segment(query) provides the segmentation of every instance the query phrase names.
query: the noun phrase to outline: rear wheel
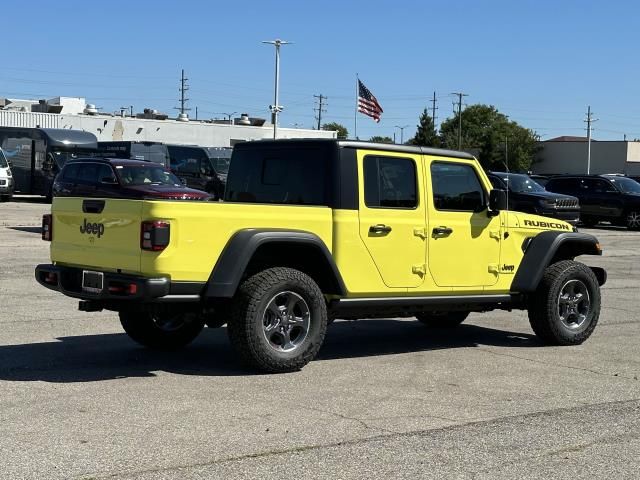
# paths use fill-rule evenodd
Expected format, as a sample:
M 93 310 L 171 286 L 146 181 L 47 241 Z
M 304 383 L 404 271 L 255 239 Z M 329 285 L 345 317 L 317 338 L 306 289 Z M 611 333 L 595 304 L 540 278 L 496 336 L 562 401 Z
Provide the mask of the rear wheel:
M 245 281 L 240 287 L 233 304 L 232 313 L 227 329 L 232 345 L 246 364 L 263 371 L 275 373 L 295 371 L 300 369 L 315 357 L 323 342 L 327 326 L 327 313 L 325 299 L 317 284 L 306 274 L 290 268 L 277 267 L 265 270 L 254 275 Z
M 415 315 L 416 319 L 428 327 L 437 328 L 452 328 L 457 326 L 463 322 L 468 316 L 469 312 L 462 311 L 444 312 L 432 311 L 430 312 L 422 312 Z
M 169 311 L 160 313 L 129 311 L 121 311 L 119 315 L 121 323 L 126 333 L 136 342 L 150 348 L 162 350 L 174 350 L 185 346 L 195 339 L 204 327 L 204 321 L 202 316 L 189 312 L 173 312 Z
M 567 260 L 550 265 L 545 272 L 538 288 L 529 303 L 528 314 L 531 326 L 536 335 L 545 343 L 556 345 L 572 345 L 581 344 L 591 335 L 597 324 L 599 317 L 601 301 L 599 284 L 592 270 L 585 265 L 575 261 Z
M 640 211 L 632 211 L 627 213 L 626 218 L 626 225 L 629 230 L 639 230 L 640 228 Z

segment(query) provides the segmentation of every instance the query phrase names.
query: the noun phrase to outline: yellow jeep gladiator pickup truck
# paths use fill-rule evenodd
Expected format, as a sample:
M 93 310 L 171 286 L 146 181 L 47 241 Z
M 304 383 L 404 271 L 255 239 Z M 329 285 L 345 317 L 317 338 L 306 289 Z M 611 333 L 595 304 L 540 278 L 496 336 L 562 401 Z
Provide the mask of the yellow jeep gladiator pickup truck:
M 578 255 L 601 255 L 597 239 L 561 221 L 507 210 L 505 192 L 494 189 L 476 159 L 465 153 L 427 148 L 348 141 L 310 139 L 257 141 L 239 144 L 234 149 L 223 202 L 61 197 L 53 201 L 52 213 L 43 218 L 43 238 L 50 241 L 51 264 L 37 265 L 34 276 L 44 286 L 80 300 L 79 309 L 86 311 L 117 310 L 124 329 L 133 340 L 151 348 L 172 349 L 187 345 L 204 327 L 226 325 L 232 345 L 246 363 L 265 372 L 283 372 L 299 369 L 315 357 L 323 342 L 327 326 L 334 318 L 412 317 L 429 326 L 452 326 L 461 323 L 471 311 L 527 309 L 531 326 L 542 342 L 563 345 L 580 344 L 592 334 L 599 317 L 604 270 L 574 261 Z

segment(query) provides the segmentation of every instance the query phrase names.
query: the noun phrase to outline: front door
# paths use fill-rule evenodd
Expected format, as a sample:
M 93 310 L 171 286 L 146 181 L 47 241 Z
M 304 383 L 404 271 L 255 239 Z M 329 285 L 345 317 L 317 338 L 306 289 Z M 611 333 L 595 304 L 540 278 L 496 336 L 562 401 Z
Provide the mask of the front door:
M 359 208 L 360 236 L 368 251 L 385 285 L 389 287 L 417 287 L 422 285 L 425 274 L 425 199 L 420 197 L 418 185 L 423 185 L 421 159 L 419 155 L 385 153 L 359 151 L 358 156 L 359 171 L 364 173 L 359 180 L 359 189 L 360 193 Z
M 480 180 L 480 176 L 473 163 L 461 161 L 441 161 L 435 160 L 430 163 L 429 171 L 431 191 L 428 211 L 429 223 L 428 236 L 429 234 L 428 262 L 429 270 L 436 284 L 442 287 L 479 287 L 490 286 L 496 283 L 498 279 L 501 235 L 500 216 L 488 216 L 487 203 L 487 191 Z

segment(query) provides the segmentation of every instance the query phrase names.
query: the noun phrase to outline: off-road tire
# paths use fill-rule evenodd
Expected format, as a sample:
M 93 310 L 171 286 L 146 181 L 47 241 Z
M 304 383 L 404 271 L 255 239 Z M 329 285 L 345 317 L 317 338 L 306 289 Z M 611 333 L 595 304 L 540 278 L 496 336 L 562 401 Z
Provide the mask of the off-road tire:
M 271 373 L 281 373 L 299 370 L 316 356 L 323 342 L 327 326 L 327 312 L 325 299 L 320 289 L 313 279 L 298 270 L 282 267 L 273 267 L 255 274 L 241 284 L 233 300 L 227 331 L 232 345 L 246 365 L 261 371 Z M 292 351 L 277 351 L 266 337 L 264 322 L 267 314 L 266 309 L 275 298 L 284 292 L 290 292 L 301 297 L 308 308 L 309 318 L 306 336 Z
M 120 311 L 119 316 L 122 326 L 131 339 L 144 346 L 159 350 L 176 350 L 185 346 L 194 340 L 202 330 L 204 326 L 204 319 L 195 313 L 175 312 L 160 314 L 156 313 L 133 311 Z
M 468 316 L 470 312 L 463 311 L 441 312 L 432 311 L 434 312 L 421 312 L 415 315 L 416 319 L 423 324 L 431 328 L 454 328 L 461 324 Z
M 629 230 L 640 230 L 640 211 L 629 211 L 625 216 L 625 224 Z
M 598 322 L 601 305 L 600 288 L 596 277 L 590 268 L 581 263 L 570 260 L 565 260 L 553 264 L 547 267 L 536 291 L 529 300 L 528 315 L 531 326 L 538 338 L 543 342 L 550 345 L 577 345 L 583 343 L 593 332 Z M 560 314 L 561 308 L 561 296 L 565 287 L 576 279 L 588 292 L 588 307 L 584 314 L 585 318 L 581 324 L 570 328 L 563 320 Z

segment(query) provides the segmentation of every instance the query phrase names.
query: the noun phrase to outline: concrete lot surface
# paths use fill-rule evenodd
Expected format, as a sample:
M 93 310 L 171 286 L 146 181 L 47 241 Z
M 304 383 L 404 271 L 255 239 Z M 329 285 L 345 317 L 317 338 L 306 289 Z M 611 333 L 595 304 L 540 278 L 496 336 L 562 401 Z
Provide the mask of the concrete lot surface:
M 412 319 L 338 321 L 330 328 L 318 359 L 296 374 L 256 376 L 239 365 L 227 341 L 225 329 L 207 330 L 184 352 L 155 353 L 137 346 L 123 333 L 115 313 L 79 313 L 76 301 L 38 286 L 33 277 L 34 264 L 48 261 L 48 245 L 39 238 L 40 217 L 50 206 L 35 201 L 0 204 L 0 479 L 106 478 L 149 479 L 268 478 L 314 479 L 429 478 L 638 478 L 640 474 L 640 288 L 639 233 L 609 228 L 592 229 L 606 249 L 604 257 L 584 259 L 609 271 L 609 281 L 603 290 L 603 307 L 600 323 L 591 339 L 578 347 L 544 347 L 534 339 L 524 312 L 474 314 L 454 332 L 431 331 Z

